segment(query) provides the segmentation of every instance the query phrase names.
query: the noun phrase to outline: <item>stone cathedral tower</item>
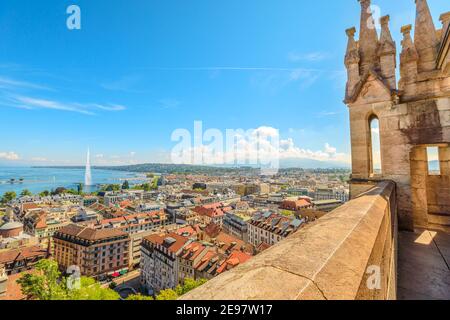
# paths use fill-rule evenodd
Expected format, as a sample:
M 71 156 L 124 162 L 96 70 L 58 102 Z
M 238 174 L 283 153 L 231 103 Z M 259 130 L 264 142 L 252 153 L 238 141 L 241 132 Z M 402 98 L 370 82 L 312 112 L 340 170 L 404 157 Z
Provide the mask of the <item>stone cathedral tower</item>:
M 397 46 L 392 37 L 389 25 L 389 15 L 380 19 L 381 31 L 378 36 L 370 9 L 370 0 L 359 0 L 361 7 L 361 21 L 359 35 L 359 40 L 355 40 L 356 28 L 347 29 L 348 43 L 345 61 L 348 77 L 344 102 L 348 105 L 350 116 L 352 155 L 351 197 L 355 198 L 381 180 L 393 180 L 397 186 L 399 224 L 400 228 L 412 230 L 417 227 L 426 227 L 450 229 L 450 19 L 450 12 L 442 14 L 440 18 L 442 26 L 436 29 L 426 0 L 415 0 L 416 10 L 415 26 L 408 25 L 401 28 L 403 39 L 401 44 L 400 60 L 397 64 Z M 381 171 L 375 170 L 372 143 L 373 130 L 370 125 L 374 119 L 379 121 L 380 148 L 381 154 Z M 429 171 L 427 151 L 431 147 L 437 147 L 439 155 L 439 173 L 433 174 Z M 399 66 L 400 80 L 396 79 Z

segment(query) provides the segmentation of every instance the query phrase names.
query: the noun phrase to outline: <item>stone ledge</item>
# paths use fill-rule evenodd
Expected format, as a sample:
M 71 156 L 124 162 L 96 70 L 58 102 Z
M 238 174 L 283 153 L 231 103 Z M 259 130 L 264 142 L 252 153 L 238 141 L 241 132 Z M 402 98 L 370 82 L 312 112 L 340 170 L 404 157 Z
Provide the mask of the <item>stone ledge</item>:
M 397 207 L 390 201 L 395 201 L 395 184 L 391 182 L 380 182 L 378 185 L 361 196 L 349 202 L 269 249 L 242 265 L 211 280 L 201 287 L 183 296 L 180 300 L 288 300 L 321 299 L 385 299 L 395 296 L 390 290 L 396 279 L 390 279 L 394 273 L 391 269 L 395 267 L 395 222 L 396 212 L 390 212 Z M 381 269 L 381 290 L 366 290 L 367 267 L 371 265 L 378 265 Z

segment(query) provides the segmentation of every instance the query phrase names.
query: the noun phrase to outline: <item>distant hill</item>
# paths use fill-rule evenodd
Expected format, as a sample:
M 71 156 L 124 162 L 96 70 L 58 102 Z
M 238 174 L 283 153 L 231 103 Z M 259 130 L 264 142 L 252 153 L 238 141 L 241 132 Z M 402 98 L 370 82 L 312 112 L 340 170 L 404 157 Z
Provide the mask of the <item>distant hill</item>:
M 343 162 L 321 161 L 309 159 L 287 159 L 280 161 L 280 168 L 293 168 L 316 169 L 329 169 L 333 168 L 344 169 L 350 169 L 350 164 L 343 163 Z
M 189 165 L 148 163 L 146 164 L 142 164 L 119 166 L 92 166 L 92 169 L 114 170 L 121 171 L 146 173 L 150 172 L 166 174 L 175 173 L 199 173 L 232 174 L 240 173 L 245 174 L 253 173 L 258 174 L 260 169 L 259 167 L 253 166 L 242 166 L 238 167 L 234 166 L 207 166 Z M 304 159 L 296 160 L 283 160 L 280 164 L 280 169 L 288 169 L 292 168 L 307 169 L 349 169 L 348 165 L 340 163 L 326 162 Z M 84 166 L 40 166 L 44 168 L 73 169 L 84 169 Z

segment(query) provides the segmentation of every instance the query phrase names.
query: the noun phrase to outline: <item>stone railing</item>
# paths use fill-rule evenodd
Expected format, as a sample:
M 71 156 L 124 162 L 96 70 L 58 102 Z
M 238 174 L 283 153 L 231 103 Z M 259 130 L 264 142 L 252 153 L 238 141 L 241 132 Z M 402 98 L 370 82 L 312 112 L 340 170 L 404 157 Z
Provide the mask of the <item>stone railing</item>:
M 370 299 L 396 299 L 396 279 L 397 227 L 395 186 L 394 182 L 380 182 L 377 186 L 306 227 L 242 265 L 211 280 L 202 286 L 181 297 L 182 300 L 304 300 L 327 299 L 339 300 Z

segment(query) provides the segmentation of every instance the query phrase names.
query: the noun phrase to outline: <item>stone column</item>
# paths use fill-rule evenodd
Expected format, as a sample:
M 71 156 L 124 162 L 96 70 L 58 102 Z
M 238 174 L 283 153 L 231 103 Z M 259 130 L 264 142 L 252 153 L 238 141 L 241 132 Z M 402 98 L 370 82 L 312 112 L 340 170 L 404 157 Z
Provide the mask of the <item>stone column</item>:
M 442 176 L 446 176 L 450 177 L 450 147 L 448 146 L 446 147 L 440 147 L 439 150 L 440 170 Z
M 428 225 L 428 215 L 427 186 L 428 166 L 427 149 L 424 147 L 413 147 L 410 158 L 411 170 L 411 188 L 412 204 L 414 227 L 422 227 L 426 228 Z

